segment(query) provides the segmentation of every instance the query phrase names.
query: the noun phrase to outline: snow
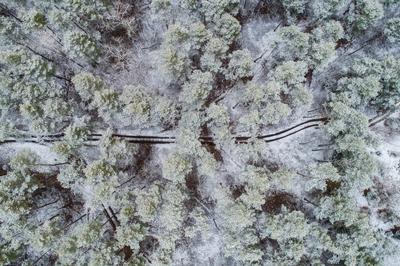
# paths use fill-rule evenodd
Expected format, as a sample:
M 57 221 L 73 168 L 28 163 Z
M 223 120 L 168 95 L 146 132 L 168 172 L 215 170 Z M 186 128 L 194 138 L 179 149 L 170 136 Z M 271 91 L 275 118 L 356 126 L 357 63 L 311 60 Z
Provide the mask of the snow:
M 265 69 L 263 63 L 266 61 L 273 50 L 273 41 L 276 35 L 276 31 L 274 31 L 277 27 L 279 25 L 280 21 L 273 19 L 267 19 L 259 17 L 251 20 L 243 26 L 240 38 L 240 42 L 243 49 L 248 49 L 250 52 L 254 60 L 257 60 L 256 65 L 254 71 L 254 76 L 253 81 L 258 82 L 265 81 L 266 76 L 265 73 Z
M 375 158 L 379 164 L 380 170 L 379 176 L 383 179 L 384 183 L 390 182 L 400 184 L 400 136 L 391 134 L 384 126 L 382 123 L 374 127 L 374 131 L 381 136 L 381 140 L 379 144 L 374 151 L 375 153 Z
M 17 153 L 26 149 L 30 150 L 38 155 L 40 159 L 38 163 L 45 164 L 52 164 L 65 162 L 53 151 L 52 151 L 51 147 L 43 144 L 27 143 L 8 143 L 0 145 L 0 152 L 1 154 L 0 159 L 2 163 L 6 163 Z
M 290 187 L 278 187 L 302 199 L 305 195 L 307 176 L 310 168 L 321 161 L 330 160 L 333 150 L 327 145 L 330 141 L 324 130 L 321 122 L 319 127 L 295 132 L 306 125 L 297 127 L 282 134 L 287 137 L 267 143 L 245 144 L 226 145 L 216 150 L 221 153 L 222 159 L 215 174 L 198 176 L 199 182 L 198 190 L 202 201 L 215 203 L 219 186 L 227 187 L 237 183 L 235 176 L 245 169 L 247 164 L 252 163 L 270 168 L 273 173 L 277 169 L 288 169 L 296 173 L 290 183 Z M 187 22 L 191 20 L 188 15 L 174 14 L 181 1 L 173 0 L 173 10 L 165 17 L 172 16 L 168 22 L 160 15 L 155 15 L 149 6 L 141 8 L 135 19 L 138 24 L 139 32 L 127 46 L 115 51 L 123 60 L 119 65 L 101 61 L 99 67 L 85 69 L 103 77 L 108 85 L 120 91 L 127 85 L 144 86 L 149 93 L 177 98 L 179 91 L 171 86 L 168 76 L 163 72 L 160 62 L 161 44 L 170 23 L 178 21 Z M 370 223 L 376 230 L 389 231 L 398 221 L 383 221 L 378 212 L 383 208 L 391 209 L 399 218 L 400 208 L 398 201 L 400 197 L 400 136 L 392 133 L 381 123 L 372 129 L 383 138 L 377 147 L 370 150 L 379 165 L 375 178 L 388 198 L 386 202 L 370 202 L 361 191 L 352 191 L 351 195 L 360 208 L 368 208 Z M 314 71 L 309 89 L 314 97 L 311 107 L 296 109 L 289 118 L 274 126 L 266 126 L 262 131 L 263 135 L 281 131 L 308 119 L 326 116 L 324 108 L 328 95 L 327 84 L 335 84 L 338 73 L 356 57 L 363 55 L 376 55 L 381 58 L 386 53 L 396 54 L 400 49 L 398 45 L 370 45 L 351 56 L 347 55 L 362 46 L 371 36 L 373 29 L 369 29 L 365 35 L 356 37 L 350 47 L 338 49 L 336 55 L 323 67 Z M 254 0 L 241 0 L 241 6 L 248 8 L 240 14 L 243 18 L 243 24 L 237 47 L 248 50 L 255 61 L 253 82 L 262 84 L 267 80 L 270 69 L 268 64 L 272 62 L 274 43 L 279 28 L 284 20 L 268 16 L 253 16 L 252 11 L 260 1 Z M 209 264 L 222 265 L 223 233 L 218 231 L 210 219 L 213 237 L 204 241 L 196 241 L 190 245 L 180 244 L 174 255 L 174 265 L 205 265 Z M 136 160 L 141 162 L 125 172 L 128 179 L 132 176 L 137 177 L 132 187 L 125 185 L 127 190 L 145 186 L 154 180 L 163 180 L 162 166 L 169 154 L 179 148 L 176 144 L 153 145 L 149 150 L 139 151 L 146 154 L 136 154 Z M 14 154 L 25 149 L 30 149 L 38 155 L 40 164 L 50 164 L 63 163 L 64 159 L 59 157 L 47 144 L 23 143 L 0 144 L 1 163 L 6 164 Z M 247 109 L 239 104 L 245 84 L 239 81 L 219 103 L 227 107 L 230 115 L 232 133 L 242 136 L 250 136 L 249 132 L 240 131 L 236 123 Z M 117 134 L 174 137 L 177 133 L 173 130 L 162 132 L 162 128 L 156 127 L 134 130 L 117 125 Z M 79 155 L 89 162 L 99 158 L 99 150 L 95 148 L 82 147 Z M 54 210 L 61 206 L 61 202 L 39 211 L 35 219 L 40 221 L 51 215 Z M 94 194 L 93 187 L 86 185 L 79 188 L 87 204 L 91 202 Z M 43 34 L 36 37 L 48 40 L 48 47 L 42 47 L 40 51 L 57 45 L 47 31 Z M 397 257 L 387 257 L 382 265 L 400 265 Z M 304 20 L 297 25 L 304 28 L 308 21 Z M 53 168 L 43 166 L 43 171 L 51 171 Z M 194 253 L 197 257 L 197 261 L 190 261 Z M 50 191 L 47 199 L 55 196 Z M 105 133 L 101 129 L 95 133 Z M 264 140 L 272 140 L 275 136 Z M 254 147 L 254 153 L 249 152 Z

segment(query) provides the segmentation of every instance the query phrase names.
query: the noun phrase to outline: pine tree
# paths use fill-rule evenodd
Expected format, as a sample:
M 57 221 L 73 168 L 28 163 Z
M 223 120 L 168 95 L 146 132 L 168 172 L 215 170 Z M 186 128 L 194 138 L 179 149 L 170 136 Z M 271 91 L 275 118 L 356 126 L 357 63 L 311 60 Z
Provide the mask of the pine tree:
M 196 106 L 203 103 L 209 94 L 212 89 L 213 83 L 212 74 L 209 72 L 202 72 L 196 69 L 191 75 L 188 82 L 183 85 L 182 91 L 180 95 L 180 100 L 185 103 L 189 106 Z
M 278 37 L 276 41 L 276 45 L 277 49 L 276 54 L 276 58 L 280 60 L 294 60 L 296 59 L 303 60 L 307 55 L 309 47 L 309 42 L 310 34 L 302 32 L 299 27 L 295 26 L 290 26 L 288 27 L 284 27 L 279 30 Z
M 226 71 L 226 75 L 228 79 L 235 80 L 247 78 L 249 78 L 252 76 L 253 62 L 253 61 L 250 55 L 250 52 L 246 50 L 236 50 L 238 51 L 234 51 L 230 56 L 230 59 L 228 67 Z
M 94 39 L 85 33 L 80 32 L 76 31 L 72 31 L 66 33 L 64 37 L 64 48 L 66 52 L 70 54 L 71 57 L 76 58 L 80 58 L 87 59 L 89 62 L 94 63 L 96 62 L 100 55 L 100 49 Z
M 362 0 L 355 6 L 354 19 L 354 25 L 356 30 L 364 30 L 383 16 L 383 8 L 382 4 L 378 1 L 374 0 Z
M 174 154 L 169 155 L 165 162 L 163 166 L 163 174 L 166 179 L 170 180 L 175 183 L 184 183 L 185 181 L 185 177 L 191 172 L 192 168 L 192 164 L 189 157 L 182 154 L 176 153 L 172 153 Z
M 123 108 L 125 113 L 131 116 L 131 123 L 137 126 L 144 127 L 150 122 L 150 118 L 152 105 L 152 100 L 150 96 L 146 91 L 144 87 L 138 86 L 139 87 L 133 86 L 126 86 L 120 96 L 120 99 L 123 104 Z
M 391 42 L 397 42 L 400 38 L 400 19 L 398 18 L 393 18 L 389 20 L 388 19 L 385 30 L 385 34 Z

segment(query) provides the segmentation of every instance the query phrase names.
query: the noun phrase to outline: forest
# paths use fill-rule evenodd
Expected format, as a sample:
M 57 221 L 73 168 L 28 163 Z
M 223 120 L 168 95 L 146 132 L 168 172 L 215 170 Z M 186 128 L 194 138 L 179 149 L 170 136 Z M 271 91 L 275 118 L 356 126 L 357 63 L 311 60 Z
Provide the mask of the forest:
M 62 265 L 117 266 L 121 265 L 242 266 L 252 265 L 273 266 L 343 265 L 348 266 L 400 266 L 400 0 L 0 0 L 0 265 Z

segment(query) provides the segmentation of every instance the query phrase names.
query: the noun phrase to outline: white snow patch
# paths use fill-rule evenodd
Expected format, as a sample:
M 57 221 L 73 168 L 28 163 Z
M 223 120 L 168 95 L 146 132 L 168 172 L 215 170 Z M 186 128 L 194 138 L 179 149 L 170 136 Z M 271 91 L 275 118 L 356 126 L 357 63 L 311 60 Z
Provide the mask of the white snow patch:
M 64 161 L 53 151 L 52 151 L 50 146 L 40 144 L 32 143 L 7 143 L 0 146 L 1 159 L 2 163 L 8 162 L 14 155 L 21 151 L 26 150 L 30 150 L 36 154 L 37 154 L 40 159 L 39 163 L 46 164 L 51 164 L 60 163 Z

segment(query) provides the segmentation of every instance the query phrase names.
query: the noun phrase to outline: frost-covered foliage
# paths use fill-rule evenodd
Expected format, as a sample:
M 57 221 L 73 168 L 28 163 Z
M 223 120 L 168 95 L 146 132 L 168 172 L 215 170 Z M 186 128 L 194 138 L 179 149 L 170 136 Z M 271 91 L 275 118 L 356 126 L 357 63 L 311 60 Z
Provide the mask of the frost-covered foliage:
M 398 18 L 391 18 L 393 19 L 389 19 L 386 25 L 385 32 L 388 38 L 391 42 L 395 42 L 399 41 L 400 37 L 400 19 Z
M 399 155 L 400 59 L 398 54 L 400 37 L 400 2 L 395 0 L 270 0 L 266 1 L 214 0 L 0 0 L 0 265 L 7 265 L 327 265 L 397 265 L 399 256 Z
M 183 155 L 178 153 L 173 153 L 175 154 L 172 154 L 166 159 L 165 164 L 163 168 L 163 175 L 168 179 L 174 182 L 180 183 L 184 183 L 185 179 L 186 176 L 191 172 L 191 168 L 192 168 L 190 160 Z
M 64 43 L 66 51 L 73 57 L 79 58 L 86 57 L 92 61 L 96 61 L 99 55 L 99 49 L 96 44 L 96 42 L 84 33 L 76 32 L 67 32 L 64 38 Z
M 182 101 L 188 104 L 188 106 L 196 106 L 203 103 L 212 89 L 213 80 L 211 72 L 202 72 L 196 69 L 191 75 L 188 82 L 184 83 L 182 88 L 182 92 L 180 95 Z

